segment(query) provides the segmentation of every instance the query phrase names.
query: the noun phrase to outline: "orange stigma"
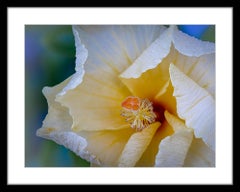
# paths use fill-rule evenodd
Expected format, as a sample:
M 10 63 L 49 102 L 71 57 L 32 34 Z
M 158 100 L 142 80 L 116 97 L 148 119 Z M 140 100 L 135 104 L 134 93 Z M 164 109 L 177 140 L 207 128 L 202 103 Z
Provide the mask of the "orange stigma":
M 140 102 L 139 98 L 132 96 L 127 97 L 121 104 L 123 108 L 131 110 L 138 110 L 140 106 Z

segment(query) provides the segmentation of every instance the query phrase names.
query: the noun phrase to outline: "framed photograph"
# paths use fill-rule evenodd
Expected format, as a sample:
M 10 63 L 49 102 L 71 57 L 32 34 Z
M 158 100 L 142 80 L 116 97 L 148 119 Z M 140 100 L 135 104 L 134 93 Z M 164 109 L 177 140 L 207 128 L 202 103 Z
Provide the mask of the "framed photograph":
M 77 184 L 147 184 L 152 185 L 181 184 L 225 184 L 229 185 L 233 184 L 232 153 L 232 138 L 233 134 L 232 115 L 232 8 L 8 8 L 8 110 L 8 184 Z

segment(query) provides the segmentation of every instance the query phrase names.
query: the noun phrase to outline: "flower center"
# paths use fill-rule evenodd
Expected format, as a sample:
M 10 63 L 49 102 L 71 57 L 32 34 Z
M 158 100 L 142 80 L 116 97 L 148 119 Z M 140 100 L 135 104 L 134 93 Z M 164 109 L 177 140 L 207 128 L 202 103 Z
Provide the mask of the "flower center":
M 145 128 L 150 124 L 154 122 L 155 122 L 159 115 L 158 114 L 154 112 L 153 104 L 147 99 L 141 99 L 137 97 L 132 96 L 128 96 L 122 103 L 122 111 L 121 115 L 126 118 L 125 119 L 125 120 L 130 123 L 131 127 L 139 131 Z

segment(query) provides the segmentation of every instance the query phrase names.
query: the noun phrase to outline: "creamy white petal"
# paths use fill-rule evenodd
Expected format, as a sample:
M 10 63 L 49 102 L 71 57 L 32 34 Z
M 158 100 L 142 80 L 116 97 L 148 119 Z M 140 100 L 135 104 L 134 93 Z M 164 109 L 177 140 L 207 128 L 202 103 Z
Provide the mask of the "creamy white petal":
M 215 150 L 215 102 L 212 96 L 204 89 L 198 85 L 192 80 L 183 73 L 175 66 L 172 63 L 170 66 L 170 76 L 172 84 L 174 88 L 174 95 L 177 101 L 177 112 L 180 118 L 184 119 L 188 127 L 194 129 L 195 136 L 198 138 L 202 138 L 205 143 L 213 150 Z
M 160 142 L 158 154 L 156 156 L 155 162 L 155 166 L 162 167 L 178 167 L 183 165 L 185 158 L 191 144 L 193 136 L 193 132 L 192 129 L 187 128 L 183 121 L 181 120 L 177 117 L 171 114 L 167 111 L 166 112 L 165 110 L 164 115 L 168 124 L 172 127 L 175 132 L 173 135 L 167 137 Z
M 193 136 L 193 132 L 189 129 L 186 129 L 182 130 L 182 129 L 177 131 L 171 136 L 169 136 L 162 140 L 159 146 L 159 150 L 157 156 L 156 155 L 155 166 L 158 167 L 179 167 L 183 165 L 187 153 L 192 141 Z
M 155 68 L 169 53 L 170 51 L 172 38 L 172 34 L 174 29 L 173 27 L 170 27 L 164 31 L 145 51 L 136 59 L 132 65 L 123 72 L 120 76 L 122 78 L 136 78 L 140 77 L 142 73 L 146 72 L 147 70 Z
M 143 98 L 147 98 L 151 100 L 154 100 L 157 94 L 158 95 L 166 91 L 167 84 L 169 81 L 170 76 L 169 75 L 169 66 L 175 56 L 175 52 L 173 47 L 171 47 L 170 53 L 164 58 L 163 59 L 160 64 L 158 64 L 155 68 L 147 70 L 146 72 L 142 73 L 140 77 L 136 78 L 124 78 L 120 77 L 121 81 L 126 85 L 133 95 L 137 95 L 139 97 Z
M 216 53 L 203 55 L 199 57 L 190 57 L 182 54 L 178 52 L 176 55 L 176 59 L 174 60 L 174 64 L 183 72 L 203 88 L 207 90 L 214 98 L 215 96 L 215 54 Z
M 176 57 L 173 62 L 179 69 L 192 79 L 199 85 L 205 89 L 214 97 L 215 95 L 215 43 L 204 41 L 199 40 L 184 33 L 180 31 L 175 28 L 173 35 L 173 40 L 172 40 L 174 47 L 177 51 Z
M 67 108 L 62 106 L 61 104 L 55 101 L 56 94 L 58 94 L 62 89 L 64 87 L 69 83 L 70 78 L 68 78 L 68 79 L 59 84 L 53 87 L 44 87 L 43 92 L 43 93 L 47 100 L 48 104 L 48 113 L 45 118 L 43 122 L 42 128 L 38 129 L 36 134 L 38 135 L 36 136 L 44 137 L 54 130 L 70 130 L 72 125 L 72 119 Z
M 215 152 L 210 149 L 202 140 L 202 139 L 193 138 L 193 140 L 190 147 L 188 152 L 183 166 L 186 167 L 214 167 L 215 165 Z
M 174 30 L 173 37 L 173 42 L 174 46 L 178 51 L 184 55 L 192 57 L 193 56 L 194 56 L 198 57 L 202 55 L 214 53 L 215 51 L 215 44 L 210 42 L 202 41 L 193 37 L 190 36 L 180 31 L 175 28 Z
M 147 25 L 130 25 L 132 26 L 124 25 L 103 25 L 99 26 L 94 25 L 90 26 L 73 26 L 77 30 L 82 41 L 88 50 L 89 56 L 87 61 L 88 63 L 85 68 L 87 72 L 90 72 L 97 69 L 101 66 L 105 71 L 109 71 L 114 72 L 119 74 L 121 72 L 131 65 L 134 60 L 154 41 L 165 28 L 166 27 L 161 26 Z
M 141 157 L 144 152 L 147 148 L 151 141 L 160 124 L 159 122 L 155 122 L 147 127 L 141 131 L 133 134 L 130 138 L 122 152 L 121 157 L 120 155 L 118 166 L 121 167 L 130 167 L 134 166 Z
M 136 167 L 152 167 L 155 165 L 155 161 L 157 153 L 158 153 L 159 145 L 162 140 L 168 136 L 172 135 L 174 133 L 173 128 L 166 122 L 168 121 L 163 121 L 161 125 L 157 130 L 152 139 L 149 145 L 142 155 L 138 162 L 136 163 Z
M 69 82 L 58 95 L 64 95 L 68 90 L 73 89 L 81 83 L 85 72 L 84 69 L 84 64 L 86 61 L 88 56 L 88 52 L 84 45 L 81 42 L 81 38 L 80 40 L 78 32 L 73 26 L 73 32 L 75 40 L 76 54 L 76 59 L 75 63 L 76 63 L 75 69 L 76 73 L 74 74 Z

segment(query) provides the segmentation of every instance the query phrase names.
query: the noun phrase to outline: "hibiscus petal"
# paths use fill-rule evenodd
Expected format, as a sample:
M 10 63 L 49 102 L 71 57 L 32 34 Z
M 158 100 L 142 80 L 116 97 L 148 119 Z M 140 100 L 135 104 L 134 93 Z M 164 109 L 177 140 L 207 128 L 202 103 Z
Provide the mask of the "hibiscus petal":
M 192 57 L 193 56 L 198 57 L 206 54 L 210 54 L 215 52 L 215 44 L 210 42 L 202 41 L 193 37 L 190 36 L 180 31 L 175 28 L 173 34 L 173 42 L 174 46 L 178 51 L 184 55 Z
M 185 120 L 187 126 L 194 129 L 195 136 L 198 138 L 202 138 L 205 143 L 213 150 L 215 150 L 215 102 L 211 95 L 204 89 L 198 85 L 192 80 L 183 73 L 175 66 L 172 63 L 169 70 L 170 72 L 171 81 L 173 85 L 174 89 L 174 95 L 177 101 L 177 112 L 180 118 Z
M 167 121 L 173 128 L 175 132 L 180 130 L 189 129 L 185 126 L 184 122 L 177 117 L 173 115 L 166 110 L 164 111 L 164 115 Z
M 156 94 L 162 89 L 169 79 L 169 74 L 168 70 L 169 68 L 169 64 L 171 63 L 175 53 L 173 48 L 173 46 L 171 50 L 171 41 L 172 37 L 173 27 L 171 27 L 166 30 L 135 60 L 136 61 L 119 76 L 122 81 L 128 88 L 132 93 L 132 94 L 142 98 L 146 98 L 153 99 Z
M 69 78 L 58 85 L 57 85 L 53 87 L 45 87 L 44 86 L 43 93 L 47 100 L 48 104 L 48 113 L 43 122 L 42 128 L 38 129 L 36 135 L 42 137 L 48 137 L 49 133 L 55 130 L 70 130 L 71 128 L 72 123 L 72 119 L 67 108 L 62 106 L 62 105 L 54 100 L 56 96 L 62 89 L 64 87 L 69 83 L 70 79 L 71 78 Z
M 170 27 L 164 31 L 145 51 L 137 58 L 131 66 L 120 75 L 121 78 L 136 78 L 140 77 L 143 73 L 150 69 L 152 69 L 156 67 L 168 54 L 170 52 L 172 36 L 173 31 L 174 27 Z
M 207 90 L 214 98 L 215 96 L 215 54 L 209 54 L 198 57 L 191 57 L 180 54 L 182 53 L 177 53 L 177 59 L 175 59 L 174 63 L 179 69 L 193 80 L 199 85 L 203 88 Z
M 78 31 L 80 37 L 83 43 L 89 51 L 89 56 L 88 60 L 90 64 L 86 68 L 89 72 L 93 69 L 103 68 L 108 71 L 119 73 L 128 67 L 159 35 L 166 28 L 162 26 L 146 25 L 135 25 L 131 26 L 123 25 L 109 25 L 97 26 L 92 26 L 74 26 L 74 30 Z
M 192 129 L 187 128 L 183 122 L 179 119 L 173 115 L 166 111 L 165 112 L 164 114 L 167 121 L 173 128 L 175 132 L 172 136 L 169 136 L 162 140 L 159 146 L 159 150 L 157 155 L 156 157 L 155 166 L 162 167 L 178 167 L 183 165 L 184 163 L 185 158 L 191 144 L 193 136 L 193 132 Z
M 159 146 L 159 151 L 156 157 L 155 166 L 158 167 L 179 167 L 183 165 L 186 155 L 190 145 L 191 145 L 193 135 L 192 131 L 185 129 L 187 130 L 180 130 L 176 132 L 171 136 L 166 137 L 164 140 L 162 140 Z
M 161 125 L 157 130 L 149 145 L 139 160 L 136 164 L 136 167 L 153 167 L 155 163 L 156 156 L 158 152 L 159 147 L 159 143 L 166 137 L 171 135 L 174 133 L 173 128 L 166 122 L 168 121 L 164 121 Z
M 58 101 L 63 105 L 69 108 L 69 112 L 73 118 L 73 122 L 72 129 L 75 131 L 86 130 L 90 131 L 95 130 L 116 129 L 120 129 L 128 127 L 129 125 L 121 115 L 121 109 L 122 111 L 121 103 L 127 96 L 131 95 L 126 88 L 126 87 L 116 82 L 114 83 L 110 78 L 108 83 L 102 82 L 102 81 L 86 73 L 83 78 L 83 82 L 74 89 L 69 91 L 65 95 L 56 97 Z M 106 75 L 104 79 L 108 78 Z
M 121 154 L 121 153 L 129 139 L 134 132 L 134 130 L 129 127 L 129 129 L 116 130 L 110 131 L 112 130 L 106 131 L 84 131 L 77 133 L 80 135 L 84 138 L 86 139 L 87 143 L 86 149 L 85 150 L 90 154 L 94 154 L 96 161 L 97 159 L 97 165 L 95 161 L 95 165 L 107 167 L 113 166 L 117 166 L 118 160 Z
M 214 167 L 215 165 L 215 152 L 210 149 L 202 140 L 202 139 L 193 138 L 193 140 L 188 152 L 183 166 L 186 167 Z
M 146 72 L 142 73 L 140 77 L 136 78 L 124 78 L 120 77 L 121 81 L 126 85 L 133 95 L 136 95 L 141 98 L 148 98 L 152 101 L 156 95 L 160 92 L 162 92 L 165 87 L 166 84 L 169 80 L 169 66 L 172 61 L 173 58 L 175 53 L 173 47 L 172 47 L 170 52 L 169 55 L 164 58 L 159 65 L 152 69 L 147 70 Z
M 175 61 L 173 63 L 183 72 L 192 79 L 199 85 L 205 89 L 209 91 L 209 92 L 214 98 L 215 94 L 215 43 L 204 41 L 199 40 L 184 33 L 180 31 L 175 29 L 173 33 L 173 44 L 177 52 Z
M 123 167 L 130 167 L 134 166 L 141 157 L 144 152 L 150 143 L 157 129 L 159 128 L 160 124 L 159 122 L 155 122 L 144 129 L 140 132 L 138 132 L 132 135 L 126 145 L 122 152 L 121 157 L 120 155 L 118 166 Z
M 76 59 L 75 63 L 76 63 L 75 69 L 76 73 L 74 74 L 69 82 L 63 89 L 60 93 L 57 94 L 61 95 L 64 95 L 68 90 L 73 89 L 82 82 L 82 79 L 85 72 L 83 66 L 88 56 L 88 52 L 84 45 L 81 43 L 81 39 L 79 37 L 78 31 L 73 28 L 73 32 L 75 40 L 76 54 Z
M 153 99 L 155 95 L 159 92 L 169 79 L 169 72 L 168 74 L 169 63 L 171 63 L 175 53 L 173 49 L 171 49 L 171 44 L 173 28 L 171 27 L 163 32 L 134 62 L 131 66 L 126 69 L 119 77 L 125 85 L 126 85 L 133 95 L 137 95 L 138 97 L 145 98 Z

